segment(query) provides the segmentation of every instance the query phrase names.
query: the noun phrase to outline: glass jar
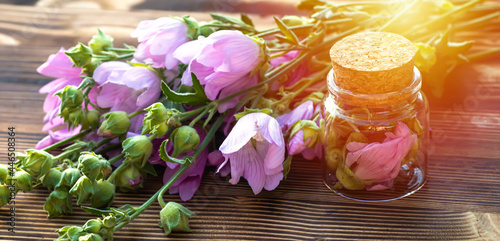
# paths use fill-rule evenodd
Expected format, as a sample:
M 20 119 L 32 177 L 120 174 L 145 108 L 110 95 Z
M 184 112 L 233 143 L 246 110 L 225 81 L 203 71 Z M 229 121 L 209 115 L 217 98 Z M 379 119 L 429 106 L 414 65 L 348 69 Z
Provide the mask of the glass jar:
M 426 183 L 428 157 L 427 148 L 429 141 L 429 115 L 427 99 L 421 90 L 421 78 L 419 70 L 414 67 L 412 83 L 401 89 L 387 93 L 367 94 L 354 93 L 340 87 L 336 83 L 333 68 L 329 74 L 327 80 L 329 92 L 323 102 L 323 113 L 325 118 L 323 176 L 325 184 L 334 192 L 346 198 L 364 201 L 382 201 L 398 199 L 410 195 L 422 187 Z

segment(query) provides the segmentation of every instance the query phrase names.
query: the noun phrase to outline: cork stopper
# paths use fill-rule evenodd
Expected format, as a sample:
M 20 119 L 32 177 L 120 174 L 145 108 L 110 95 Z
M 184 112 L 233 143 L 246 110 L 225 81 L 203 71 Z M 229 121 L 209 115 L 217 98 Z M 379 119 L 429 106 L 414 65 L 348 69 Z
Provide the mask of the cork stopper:
M 386 93 L 396 91 L 408 86 L 413 82 L 414 72 L 414 58 L 416 50 L 411 41 L 397 34 L 385 32 L 364 32 L 348 36 L 333 45 L 330 51 L 330 55 L 335 76 L 335 82 L 340 87 L 355 93 Z

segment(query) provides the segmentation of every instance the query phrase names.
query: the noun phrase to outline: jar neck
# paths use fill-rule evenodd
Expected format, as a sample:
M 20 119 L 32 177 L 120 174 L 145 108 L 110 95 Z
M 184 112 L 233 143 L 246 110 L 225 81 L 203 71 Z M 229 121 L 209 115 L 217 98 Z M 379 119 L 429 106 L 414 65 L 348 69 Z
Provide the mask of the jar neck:
M 335 104 L 338 117 L 356 120 L 364 120 L 385 119 L 400 118 L 407 115 L 411 115 L 415 108 L 415 103 L 419 98 L 423 98 L 420 92 L 422 82 L 420 73 L 418 69 L 414 66 L 414 77 L 412 82 L 407 86 L 399 90 L 385 93 L 365 94 L 367 93 L 356 93 L 342 88 L 336 84 L 333 69 L 328 73 L 327 81 L 330 97 Z

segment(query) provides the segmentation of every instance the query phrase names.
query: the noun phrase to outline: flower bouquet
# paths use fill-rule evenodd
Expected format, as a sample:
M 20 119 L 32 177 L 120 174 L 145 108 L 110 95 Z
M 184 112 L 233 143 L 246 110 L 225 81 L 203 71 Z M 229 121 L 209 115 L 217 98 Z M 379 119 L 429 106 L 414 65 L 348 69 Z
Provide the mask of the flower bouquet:
M 40 93 L 47 94 L 43 107 L 45 113 L 43 130 L 50 133 L 32 149 L 16 154 L 17 161 L 10 166 L 0 164 L 0 205 L 5 205 L 11 196 L 43 186 L 51 191 L 44 206 L 49 218 L 69 214 L 73 212 L 72 198 L 84 210 L 98 216 L 79 226 L 67 226 L 57 230 L 60 240 L 113 240 L 113 234 L 131 222 L 154 202 L 160 203 L 160 227 L 168 234 L 173 231 L 189 231 L 188 218 L 195 214 L 177 202 L 165 202 L 165 193 L 178 194 L 183 201 L 191 199 L 197 190 L 206 167 L 214 165 L 221 176 L 230 175 L 230 184 L 237 185 L 242 177 L 247 181 L 254 194 L 275 189 L 287 177 L 294 155 L 310 160 L 323 158 L 324 124 L 322 101 L 327 91 L 325 79 L 331 68 L 328 50 L 337 41 L 349 35 L 364 31 L 384 31 L 398 33 L 413 41 L 417 51 L 415 63 L 423 74 L 423 84 L 438 97 L 444 92 L 444 77 L 458 64 L 499 52 L 499 49 L 470 53 L 473 41 L 452 42 L 453 36 L 461 31 L 491 26 L 498 18 L 500 6 L 483 4 L 479 0 L 463 1 L 404 1 L 333 3 L 316 0 L 303 0 L 297 8 L 311 12 L 309 17 L 287 16 L 275 19 L 276 27 L 259 31 L 248 16 L 242 14 L 240 18 L 213 14 L 211 22 L 199 22 L 191 17 L 167 17 L 140 22 L 130 36 L 138 40 L 138 46 L 114 46 L 112 37 L 100 31 L 86 44 L 80 43 L 68 49 L 62 48 L 37 69 L 39 73 L 56 79 L 41 88 Z M 163 175 L 164 185 L 146 202 L 140 206 L 126 205 L 119 207 L 113 205 L 115 192 L 138 192 L 149 175 Z

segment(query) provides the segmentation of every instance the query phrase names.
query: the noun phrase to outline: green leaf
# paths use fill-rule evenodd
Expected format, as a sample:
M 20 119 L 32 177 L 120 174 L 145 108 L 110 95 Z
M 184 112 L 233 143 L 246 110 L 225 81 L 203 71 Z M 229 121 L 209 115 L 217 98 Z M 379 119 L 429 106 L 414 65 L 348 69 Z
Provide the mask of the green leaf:
M 81 206 L 82 209 L 87 212 L 95 215 L 106 215 L 110 213 L 114 213 L 112 211 L 108 210 L 101 210 L 96 208 L 84 206 Z
M 288 173 L 290 172 L 292 159 L 293 159 L 293 155 L 289 155 L 285 160 L 282 165 L 283 165 L 283 177 L 284 175 L 283 179 L 286 180 L 287 178 Z
M 190 160 L 186 158 L 182 159 L 180 159 L 174 158 L 168 155 L 165 148 L 168 141 L 168 139 L 167 139 L 163 141 L 160 147 L 159 154 L 160 158 L 165 161 L 168 162 L 174 163 L 178 163 L 182 165 L 186 163 L 186 162 Z
M 240 17 L 243 22 L 248 25 L 254 27 L 253 21 L 250 19 L 248 15 L 241 13 L 241 17 Z
M 196 92 L 194 93 L 179 93 L 172 90 L 170 88 L 164 81 L 161 86 L 163 92 L 167 99 L 171 101 L 176 103 L 187 104 L 192 106 L 196 106 L 205 105 L 211 101 L 207 98 L 203 88 L 195 74 L 191 73 L 192 77 L 193 87 Z
M 291 45 L 295 45 L 295 43 L 284 36 L 280 35 L 275 35 L 275 36 L 280 42 L 287 43 Z M 286 53 L 285 51 L 284 53 Z
M 248 24 L 243 21 L 233 17 L 220 15 L 218 14 L 211 13 L 210 15 L 213 19 L 221 22 L 222 23 L 233 24 L 238 25 L 248 32 L 254 32 L 256 31 L 254 27 L 253 26 Z
M 151 163 L 147 162 L 143 168 L 142 166 L 142 170 L 149 174 L 154 175 L 152 176 L 157 176 L 157 174 L 155 170 L 153 165 Z
M 299 45 L 299 41 L 297 37 L 294 32 L 289 29 L 279 18 L 274 17 L 274 19 L 277 25 L 280 30 L 285 36 L 286 39 L 295 45 Z
M 161 103 L 166 107 L 164 108 L 171 109 L 175 109 L 181 112 L 186 112 L 186 111 L 183 105 L 179 103 L 175 103 L 171 101 L 164 99 L 166 100 L 161 101 Z

